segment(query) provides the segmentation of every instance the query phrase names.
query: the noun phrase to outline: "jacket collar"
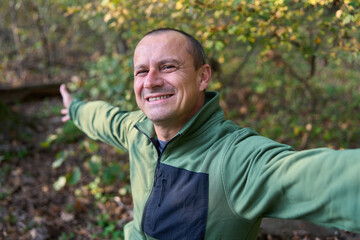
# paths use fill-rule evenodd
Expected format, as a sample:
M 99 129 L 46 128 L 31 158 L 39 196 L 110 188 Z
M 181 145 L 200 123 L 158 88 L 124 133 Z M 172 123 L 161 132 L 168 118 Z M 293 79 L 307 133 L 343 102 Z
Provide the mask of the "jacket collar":
M 177 134 L 176 136 L 180 135 L 189 134 L 196 131 L 201 128 L 203 128 L 205 124 L 215 113 L 220 114 L 219 118 L 220 117 L 224 119 L 224 114 L 220 106 L 219 93 L 217 92 L 205 92 L 205 105 L 185 124 Z M 157 136 L 155 132 L 153 123 L 149 119 L 145 117 L 143 121 L 137 123 L 135 126 L 138 130 L 145 134 L 149 138 L 153 138 Z

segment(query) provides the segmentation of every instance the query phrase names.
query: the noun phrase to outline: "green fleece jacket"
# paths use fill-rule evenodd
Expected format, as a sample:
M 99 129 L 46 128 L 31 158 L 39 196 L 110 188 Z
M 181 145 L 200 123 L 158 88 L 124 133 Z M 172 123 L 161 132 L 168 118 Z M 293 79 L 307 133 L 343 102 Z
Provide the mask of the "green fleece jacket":
M 301 151 L 295 151 L 292 147 L 278 143 L 262 136 L 250 129 L 241 127 L 225 119 L 224 114 L 219 104 L 219 95 L 210 91 L 206 95 L 206 104 L 179 132 L 160 153 L 153 125 L 141 111 L 125 112 L 104 102 L 98 101 L 87 103 L 75 100 L 70 106 L 70 115 L 75 124 L 91 138 L 100 140 L 113 146 L 127 150 L 130 158 L 130 169 L 131 187 L 134 205 L 134 219 L 125 226 L 125 239 L 230 239 L 256 239 L 262 217 L 308 220 L 326 227 L 332 227 L 360 232 L 360 150 L 334 150 L 325 148 Z

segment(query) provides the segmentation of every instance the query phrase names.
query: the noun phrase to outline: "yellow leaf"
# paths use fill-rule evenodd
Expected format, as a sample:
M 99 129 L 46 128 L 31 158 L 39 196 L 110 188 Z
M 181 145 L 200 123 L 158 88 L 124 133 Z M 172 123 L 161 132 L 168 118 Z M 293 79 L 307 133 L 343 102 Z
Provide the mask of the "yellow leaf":
M 214 16 L 215 18 L 219 18 L 221 16 L 222 12 L 220 11 L 215 11 Z
M 109 2 L 109 0 L 103 0 L 101 3 L 102 6 L 106 6 Z
M 125 16 L 129 15 L 129 11 L 128 10 L 124 8 L 122 12 Z
M 220 64 L 224 63 L 225 60 L 223 56 L 220 56 L 218 60 L 218 61 Z
M 86 4 L 85 3 L 84 9 L 87 10 L 91 10 L 92 8 L 92 4 L 90 3 Z
M 343 10 L 340 10 L 336 11 L 336 17 L 339 18 L 340 18 L 343 12 L 341 11 Z
M 179 0 L 176 4 L 176 10 L 180 10 L 184 7 L 183 6 L 182 2 L 179 2 Z
M 104 16 L 104 21 L 107 22 L 111 19 L 111 15 L 112 14 L 108 13 Z
M 313 5 L 316 5 L 317 3 L 317 1 L 315 0 L 309 0 L 308 2 Z
M 286 32 L 286 29 L 284 27 L 280 27 L 280 28 L 276 30 L 276 35 L 280 37 L 281 36 Z
M 301 133 L 301 129 L 302 130 L 300 126 L 295 126 L 293 127 L 293 131 L 296 137 L 297 136 Z
M 120 24 L 123 24 L 125 22 L 125 18 L 122 16 L 119 17 L 117 22 Z
M 222 88 L 222 84 L 220 82 L 216 82 L 213 87 L 215 89 L 213 90 L 218 90 Z

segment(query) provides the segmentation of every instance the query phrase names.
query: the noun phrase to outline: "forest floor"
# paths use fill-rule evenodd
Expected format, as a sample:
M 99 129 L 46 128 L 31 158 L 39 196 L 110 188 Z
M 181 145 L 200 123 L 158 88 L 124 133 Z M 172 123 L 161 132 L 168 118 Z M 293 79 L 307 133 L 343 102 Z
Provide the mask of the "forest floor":
M 53 161 L 57 158 L 56 154 L 62 149 L 73 149 L 77 152 L 78 139 L 70 143 L 59 143 L 49 147 L 43 147 L 40 143 L 45 142 L 49 135 L 59 132 L 63 125 L 60 114 L 55 112 L 61 108 L 61 101 L 60 96 L 40 101 L 34 101 L 13 106 L 14 110 L 23 114 L 35 124 L 26 140 L 14 140 L 3 144 L 0 157 L 0 240 L 31 240 L 45 240 L 49 239 L 64 240 L 75 239 L 79 240 L 98 239 L 122 239 L 122 226 L 132 219 L 132 203 L 130 194 L 119 194 L 117 189 L 122 187 L 124 183 L 118 183 L 108 187 L 104 187 L 103 194 L 107 192 L 109 197 L 101 199 L 96 199 L 95 195 L 84 188 L 79 188 L 94 182 L 94 176 L 87 171 L 83 171 L 79 182 L 73 186 L 67 185 L 60 190 L 55 191 L 53 185 L 59 176 L 63 175 L 76 164 L 86 168 L 76 156 L 82 153 L 76 152 L 75 156 L 70 158 L 59 168 L 52 168 Z M 327 236 L 317 236 L 316 227 L 313 233 L 303 229 L 291 229 L 286 232 L 282 229 L 274 229 L 285 226 L 267 224 L 267 233 L 262 229 L 258 239 L 325 239 L 329 240 L 342 239 L 360 239 L 357 235 L 336 230 Z M 107 154 L 109 158 L 119 158 L 117 151 L 103 144 L 99 144 L 99 151 Z M 87 137 L 81 135 L 81 140 Z
M 91 183 L 95 178 L 86 171 L 82 171 L 82 177 L 76 186 L 67 185 L 59 191 L 55 191 L 53 185 L 57 179 L 78 163 L 76 157 L 67 159 L 60 168 L 52 168 L 57 153 L 62 149 L 76 149 L 79 142 L 54 144 L 50 147 L 40 146 L 49 136 L 57 132 L 63 125 L 60 114 L 54 114 L 52 109 L 61 109 L 61 99 L 59 97 L 40 101 L 30 102 L 15 106 L 14 109 L 35 123 L 35 127 L 27 132 L 31 134 L 23 139 L 2 144 L 0 151 L 0 240 L 10 240 L 33 239 L 37 240 L 54 239 L 108 239 L 104 233 L 104 229 L 108 228 L 113 234 L 132 218 L 132 204 L 130 194 L 101 201 L 96 200 L 93 194 L 84 189 L 80 196 L 75 193 L 78 187 Z M 118 159 L 117 152 L 112 148 L 100 143 L 100 150 L 111 156 Z M 114 190 L 120 186 L 116 184 L 110 187 L 104 188 L 104 192 L 109 194 L 116 191 Z M 112 219 L 119 219 L 114 226 Z M 120 230 L 117 235 L 121 236 Z M 111 239 L 119 239 L 115 237 Z

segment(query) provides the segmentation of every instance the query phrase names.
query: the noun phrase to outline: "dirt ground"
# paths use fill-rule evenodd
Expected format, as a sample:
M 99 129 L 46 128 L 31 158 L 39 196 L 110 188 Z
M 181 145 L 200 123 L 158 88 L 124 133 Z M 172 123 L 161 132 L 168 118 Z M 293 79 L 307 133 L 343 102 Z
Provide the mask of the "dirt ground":
M 30 239 L 34 240 L 57 239 L 106 239 L 98 237 L 103 230 L 99 224 L 98 214 L 111 213 L 110 219 L 119 219 L 118 224 L 119 229 L 127 222 L 131 220 L 132 214 L 132 206 L 131 197 L 127 196 L 110 200 L 104 203 L 97 202 L 92 194 L 83 193 L 79 198 L 74 193 L 78 186 L 90 183 L 94 177 L 85 173 L 89 171 L 82 171 L 82 176 L 78 185 L 65 187 L 59 191 L 54 190 L 53 185 L 55 181 L 76 163 L 76 158 L 69 158 L 61 167 L 56 169 L 52 168 L 52 164 L 56 158 L 56 153 L 64 148 L 75 149 L 72 145 L 76 143 L 45 148 L 41 147 L 40 143 L 45 141 L 48 135 L 55 133 L 63 124 L 60 115 L 44 114 L 44 118 L 34 117 L 38 113 L 46 108 L 53 107 L 57 105 L 61 106 L 60 98 L 53 98 L 45 101 L 29 102 L 13 108 L 36 122 L 36 126 L 31 135 L 31 139 L 7 142 L 1 144 L 0 151 L 6 151 L 2 155 L 6 153 L 12 155 L 8 160 L 0 160 L 0 240 L 13 240 Z M 116 157 L 117 152 L 104 144 L 100 144 L 100 148 Z M 115 185 L 106 189 L 107 193 L 116 192 L 115 188 L 120 186 Z
M 57 153 L 61 148 L 72 148 L 71 144 L 49 148 L 42 148 L 39 143 L 44 142 L 48 135 L 53 133 L 62 126 L 60 114 L 43 114 L 43 118 L 35 117 L 36 127 L 30 140 L 26 142 L 16 141 L 2 143 L 2 150 L 14 154 L 11 158 L 6 160 L 0 159 L 0 240 L 38 240 L 57 239 L 61 240 L 74 239 L 80 240 L 97 239 L 111 239 L 100 235 L 106 226 L 100 223 L 98 216 L 110 213 L 109 218 L 116 222 L 115 228 L 119 229 L 132 218 L 132 207 L 131 196 L 127 195 L 115 197 L 104 202 L 96 201 L 93 195 L 84 193 L 80 197 L 75 194 L 77 186 L 67 186 L 59 191 L 54 191 L 53 184 L 57 178 L 63 174 L 75 163 L 79 164 L 75 158 L 70 159 L 63 167 L 55 169 L 51 167 Z M 360 236 L 341 231 L 323 229 L 313 225 L 309 227 L 306 222 L 278 221 L 268 219 L 264 222 L 258 239 L 270 240 L 275 239 L 360 239 Z M 14 108 L 31 118 L 41 110 L 49 106 L 62 106 L 59 96 L 45 101 L 28 102 Z M 87 175 L 85 170 L 78 185 L 85 185 L 93 180 L 93 176 Z M 117 153 L 110 147 L 100 144 L 101 149 L 116 158 Z M 116 192 L 119 186 L 116 185 L 106 189 L 109 193 Z

